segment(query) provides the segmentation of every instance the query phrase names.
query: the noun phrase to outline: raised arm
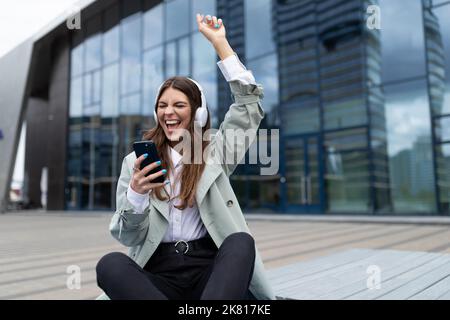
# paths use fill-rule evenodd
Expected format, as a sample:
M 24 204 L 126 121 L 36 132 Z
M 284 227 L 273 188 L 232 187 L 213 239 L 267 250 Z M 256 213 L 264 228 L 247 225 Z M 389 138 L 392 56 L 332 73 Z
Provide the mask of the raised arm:
M 211 138 L 211 146 L 214 150 L 215 159 L 221 163 L 224 170 L 229 177 L 245 156 L 246 152 L 256 136 L 257 130 L 264 116 L 264 111 L 261 105 L 261 101 L 263 97 L 263 89 L 261 85 L 257 84 L 253 75 L 240 61 L 238 57 L 229 44 L 226 38 L 226 31 L 222 21 L 214 16 L 213 17 L 197 15 L 197 21 L 199 30 L 213 46 L 221 60 L 218 65 L 223 75 L 229 84 L 234 102 L 230 107 L 216 134 Z

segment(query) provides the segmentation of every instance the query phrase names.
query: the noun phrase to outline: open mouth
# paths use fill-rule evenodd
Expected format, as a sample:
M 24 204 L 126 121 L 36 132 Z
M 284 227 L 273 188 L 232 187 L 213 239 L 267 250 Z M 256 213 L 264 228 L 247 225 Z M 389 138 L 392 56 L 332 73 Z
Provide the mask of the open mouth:
M 166 120 L 165 123 L 168 129 L 170 130 L 177 129 L 179 126 L 181 122 L 182 121 L 176 120 Z

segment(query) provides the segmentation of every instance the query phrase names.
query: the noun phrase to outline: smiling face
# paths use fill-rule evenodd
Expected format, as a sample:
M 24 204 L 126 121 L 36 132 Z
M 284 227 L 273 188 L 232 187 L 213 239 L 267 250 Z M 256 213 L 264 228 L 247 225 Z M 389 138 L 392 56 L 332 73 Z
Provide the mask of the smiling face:
M 178 129 L 184 129 L 188 130 L 191 119 L 191 105 L 187 96 L 182 91 L 169 87 L 162 94 L 158 102 L 157 113 L 158 120 L 165 133 L 166 137 L 170 140 L 172 146 L 177 143 L 182 135 L 182 131 Z

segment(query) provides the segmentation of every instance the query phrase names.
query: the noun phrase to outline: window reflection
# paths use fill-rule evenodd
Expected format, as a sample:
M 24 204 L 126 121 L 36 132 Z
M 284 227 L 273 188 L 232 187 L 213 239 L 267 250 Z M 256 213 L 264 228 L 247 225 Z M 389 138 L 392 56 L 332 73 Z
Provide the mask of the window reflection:
M 71 80 L 70 95 L 70 101 L 69 114 L 71 118 L 74 117 L 81 117 L 82 113 L 82 78 L 80 77 Z
M 175 42 L 171 42 L 166 45 L 166 78 L 168 78 L 176 75 L 176 44 Z
M 183 76 L 189 76 L 190 74 L 190 52 L 189 41 L 189 37 L 185 37 L 178 42 L 178 67 L 179 65 L 178 75 Z
M 96 34 L 87 39 L 85 43 L 86 43 L 85 71 L 90 71 L 99 68 L 101 65 L 101 55 L 102 51 L 101 44 L 101 36 L 98 34 Z
M 171 40 L 178 37 L 182 36 L 189 32 L 190 28 L 189 17 L 189 1 L 183 0 L 173 0 L 166 3 L 166 26 L 166 40 Z
M 383 59 L 383 81 L 390 81 L 424 75 L 426 71 L 424 55 L 424 48 L 423 25 L 421 0 L 409 0 L 407 6 L 407 10 L 405 10 L 405 0 L 379 0 L 379 4 L 382 12 L 382 21 L 381 38 L 383 50 L 382 61 Z
M 196 14 L 199 13 L 205 15 L 209 14 L 210 15 L 216 15 L 217 17 L 216 8 L 216 0 L 192 0 L 191 4 L 192 8 L 190 20 L 192 22 L 191 26 L 193 31 L 197 31 L 198 29 L 197 23 L 196 20 Z
M 158 47 L 144 53 L 143 60 L 144 67 L 143 92 L 143 115 L 152 115 L 154 108 L 154 102 L 156 98 L 157 90 L 164 80 L 163 67 L 163 47 Z
M 247 60 L 259 56 L 275 51 L 274 35 L 273 34 L 272 13 L 271 0 L 260 0 L 256 1 L 252 0 L 245 0 L 244 4 L 245 6 L 245 47 Z
M 121 93 L 124 94 L 138 91 L 140 89 L 141 69 L 141 16 L 140 13 L 129 17 L 122 21 L 121 25 L 122 31 L 120 32 L 128 36 L 121 37 L 122 41 L 122 45 L 121 50 L 122 54 L 121 67 Z
M 278 105 L 279 98 L 278 97 L 278 73 L 277 54 L 272 54 L 255 60 L 252 60 L 247 63 L 248 67 L 247 68 L 252 71 L 258 83 L 262 84 L 264 88 L 264 97 L 263 106 L 266 113 L 266 120 L 267 125 L 272 126 L 278 125 L 276 114 L 276 109 Z
M 117 117 L 119 114 L 119 65 L 115 63 L 103 69 L 102 95 L 102 107 L 101 111 L 102 117 L 108 118 L 113 117 Z
M 432 212 L 435 207 L 432 148 L 430 122 L 422 119 L 430 119 L 426 80 L 421 81 L 414 81 L 385 87 L 387 128 L 388 136 L 388 148 L 392 194 L 394 209 L 397 213 L 408 212 Z
M 81 44 L 72 49 L 71 54 L 71 76 L 73 77 L 81 75 L 83 71 L 83 62 L 84 44 Z
M 103 64 L 105 65 L 118 60 L 119 58 L 119 28 L 120 27 L 116 26 L 111 29 L 105 33 L 103 35 Z
M 144 24 L 144 49 L 145 49 L 161 44 L 163 40 L 163 5 L 161 4 L 147 11 L 143 14 Z

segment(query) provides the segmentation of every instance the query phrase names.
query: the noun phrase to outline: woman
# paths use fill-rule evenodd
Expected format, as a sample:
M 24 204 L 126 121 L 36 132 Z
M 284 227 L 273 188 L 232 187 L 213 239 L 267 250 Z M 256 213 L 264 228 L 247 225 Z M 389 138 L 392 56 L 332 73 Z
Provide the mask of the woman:
M 183 130 L 190 133 L 192 146 L 195 139 L 202 139 L 193 129 L 200 127 L 203 134 L 209 129 L 209 114 L 201 87 L 190 78 L 174 77 L 166 80 L 159 89 L 155 104 L 157 126 L 146 133 L 143 138 L 155 141 L 161 159 L 160 163 L 153 163 L 140 170 L 140 165 L 146 155 L 137 158 L 133 152 L 124 158 L 117 190 L 117 208 L 110 225 L 111 234 L 124 245 L 130 247 L 128 255 L 116 252 L 105 255 L 98 263 L 96 268 L 98 285 L 107 294 L 98 298 L 125 299 L 203 299 L 207 300 L 226 299 L 274 299 L 273 294 L 264 274 L 264 267 L 229 181 L 229 177 L 246 152 L 245 143 L 230 144 L 224 137 L 227 130 L 256 130 L 264 116 L 259 100 L 263 97 L 262 87 L 256 84 L 254 77 L 240 62 L 227 41 L 225 28 L 221 19 L 197 14 L 198 29 L 212 44 L 221 60 L 218 65 L 229 84 L 235 101 L 229 110 L 217 133 L 211 137 L 211 142 L 201 142 L 201 151 L 210 148 L 214 161 L 197 163 L 175 151 Z M 223 161 L 223 150 L 237 156 L 237 161 Z M 163 183 L 151 182 L 162 174 L 168 179 Z M 154 168 L 162 168 L 155 174 L 145 175 Z

